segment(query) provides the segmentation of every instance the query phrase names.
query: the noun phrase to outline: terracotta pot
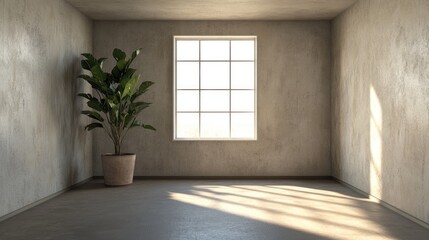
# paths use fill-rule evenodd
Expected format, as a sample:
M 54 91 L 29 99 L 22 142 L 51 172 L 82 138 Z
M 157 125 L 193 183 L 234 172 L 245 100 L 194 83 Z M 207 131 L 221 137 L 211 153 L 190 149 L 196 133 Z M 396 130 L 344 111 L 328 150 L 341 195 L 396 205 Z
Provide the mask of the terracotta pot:
M 108 154 L 103 154 L 101 157 L 102 161 L 102 165 L 104 176 L 104 181 L 105 185 L 110 186 L 119 186 L 128 185 L 133 182 L 133 178 L 136 155 L 134 154 L 124 154 L 120 155 Z

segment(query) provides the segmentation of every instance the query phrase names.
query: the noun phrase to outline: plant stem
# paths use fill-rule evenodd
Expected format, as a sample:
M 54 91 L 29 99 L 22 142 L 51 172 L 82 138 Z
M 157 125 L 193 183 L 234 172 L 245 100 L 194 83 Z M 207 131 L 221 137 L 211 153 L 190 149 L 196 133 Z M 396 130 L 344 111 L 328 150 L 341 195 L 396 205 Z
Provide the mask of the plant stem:
M 114 142 L 115 150 L 115 155 L 120 155 L 121 153 L 121 144 L 117 141 Z

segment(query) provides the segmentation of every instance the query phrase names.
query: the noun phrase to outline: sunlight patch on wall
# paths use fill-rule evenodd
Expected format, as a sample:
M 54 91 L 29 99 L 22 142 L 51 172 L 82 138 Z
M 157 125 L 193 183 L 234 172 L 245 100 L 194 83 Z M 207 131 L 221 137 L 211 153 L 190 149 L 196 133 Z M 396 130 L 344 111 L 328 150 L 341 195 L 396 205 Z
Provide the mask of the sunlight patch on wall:
M 381 179 L 382 175 L 381 169 L 382 163 L 382 118 L 382 109 L 379 98 L 373 86 L 371 84 L 370 91 L 370 111 L 371 115 L 370 118 L 370 150 L 371 154 L 370 163 L 370 194 L 377 197 L 381 197 L 382 191 Z

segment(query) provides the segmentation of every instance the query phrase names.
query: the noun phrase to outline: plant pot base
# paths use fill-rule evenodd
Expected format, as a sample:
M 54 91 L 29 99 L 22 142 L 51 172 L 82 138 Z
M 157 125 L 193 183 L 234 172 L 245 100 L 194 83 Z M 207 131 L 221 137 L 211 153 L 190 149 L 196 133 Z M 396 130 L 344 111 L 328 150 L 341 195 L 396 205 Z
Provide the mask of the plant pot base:
M 136 155 L 134 154 L 115 155 L 109 154 L 105 154 L 101 156 L 104 176 L 104 185 L 111 187 L 115 187 L 126 186 L 132 184 L 133 180 L 134 170 Z
M 111 185 L 104 183 L 104 186 L 107 187 L 115 188 L 116 187 L 123 187 L 127 186 L 132 185 L 132 183 L 119 185 Z

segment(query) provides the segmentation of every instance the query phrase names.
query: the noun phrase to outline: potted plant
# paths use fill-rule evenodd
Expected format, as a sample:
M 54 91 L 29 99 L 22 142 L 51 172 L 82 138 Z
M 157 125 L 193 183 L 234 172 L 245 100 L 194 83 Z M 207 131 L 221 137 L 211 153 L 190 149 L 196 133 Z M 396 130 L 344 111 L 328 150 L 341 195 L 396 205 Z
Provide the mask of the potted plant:
M 114 148 L 114 153 L 104 154 L 101 157 L 105 184 L 109 186 L 118 186 L 132 184 L 136 154 L 121 152 L 121 145 L 130 128 L 139 127 L 151 130 L 156 130 L 150 125 L 145 124 L 136 119 L 138 115 L 143 109 L 148 107 L 150 103 L 138 100 L 137 98 L 147 91 L 154 82 L 148 81 L 144 81 L 138 86 L 139 75 L 135 75 L 136 69 L 131 68 L 130 65 L 139 54 L 140 49 L 134 51 L 128 59 L 125 52 L 119 49 L 114 49 L 112 54 L 117 63 L 110 72 L 103 72 L 103 63 L 107 58 L 102 58 L 96 59 L 92 54 L 88 53 L 81 54 L 85 58 L 80 62 L 83 69 L 90 71 L 90 75 L 84 74 L 78 77 L 89 83 L 93 89 L 93 93 L 81 93 L 77 95 L 88 100 L 87 105 L 91 110 L 82 111 L 81 113 L 95 120 L 84 128 L 89 131 L 98 128 L 102 128 L 113 142 Z

